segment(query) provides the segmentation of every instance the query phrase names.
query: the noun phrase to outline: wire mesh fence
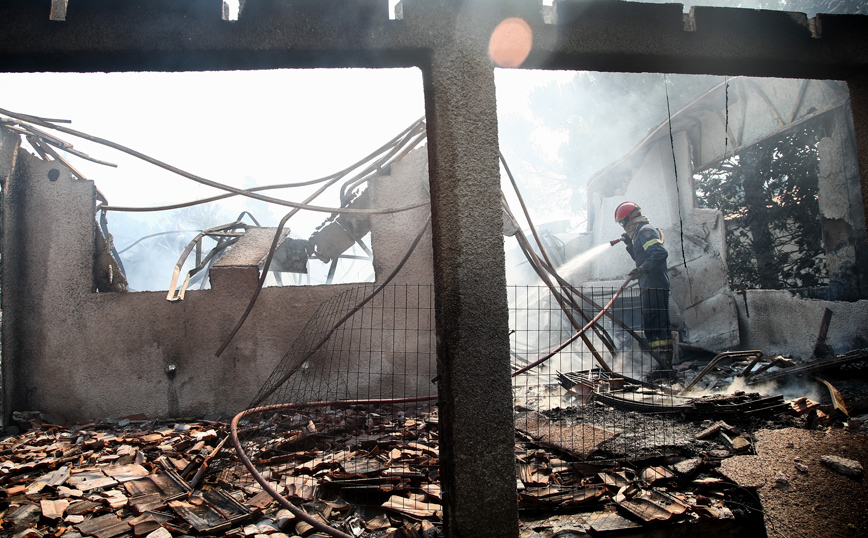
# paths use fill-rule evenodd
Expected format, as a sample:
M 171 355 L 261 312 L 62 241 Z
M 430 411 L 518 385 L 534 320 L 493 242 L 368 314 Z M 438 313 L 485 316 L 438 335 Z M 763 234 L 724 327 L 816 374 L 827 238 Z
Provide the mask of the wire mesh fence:
M 548 289 L 535 287 L 510 287 L 511 345 L 514 371 L 519 372 L 528 365 L 550 356 L 546 361 L 513 377 L 513 386 L 517 433 L 526 440 L 564 453 L 575 460 L 636 458 L 642 454 L 665 449 L 673 438 L 673 417 L 679 413 L 679 398 L 668 387 L 671 370 L 671 336 L 661 339 L 662 329 L 648 321 L 663 316 L 661 309 L 668 308 L 668 293 L 664 290 L 624 289 L 619 295 L 617 287 L 592 287 L 573 290 L 574 304 L 567 314 Z M 575 339 L 577 323 L 583 328 L 614 297 L 613 305 L 580 337 Z
M 238 449 L 248 463 L 224 470 L 225 481 L 281 495 L 292 506 L 335 535 L 363 536 L 399 517 L 435 522 L 442 517 L 439 462 L 435 335 L 433 285 L 366 285 L 344 291 L 319 307 L 246 411 L 234 421 Z M 567 309 L 544 287 L 509 287 L 514 402 L 516 415 L 516 467 L 519 501 L 522 508 L 548 510 L 580 505 L 599 506 L 606 486 L 599 477 L 590 485 L 582 462 L 627 460 L 665 448 L 671 436 L 670 419 L 677 410 L 676 396 L 651 381 L 668 373 L 667 350 L 653 349 L 646 336 L 648 302 L 640 290 L 603 287 L 574 290 Z M 578 330 L 620 292 L 606 313 L 577 338 Z M 523 367 L 543 359 L 539 365 L 521 373 Z
M 440 518 L 437 435 L 436 386 L 432 381 L 436 374 L 433 289 L 431 285 L 366 285 L 346 290 L 318 308 L 236 426 L 238 447 L 248 461 L 246 468 L 238 466 L 226 470 L 228 480 L 273 491 L 303 510 L 313 528 L 341 536 L 329 523 L 337 517 L 349 537 L 390 526 L 389 520 L 365 513 L 366 506 L 403 516 Z

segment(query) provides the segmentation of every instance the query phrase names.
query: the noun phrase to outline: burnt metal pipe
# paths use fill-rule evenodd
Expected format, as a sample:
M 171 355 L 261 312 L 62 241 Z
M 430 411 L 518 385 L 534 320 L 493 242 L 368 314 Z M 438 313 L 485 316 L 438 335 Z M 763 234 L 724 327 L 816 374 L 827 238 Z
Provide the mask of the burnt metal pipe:
M 759 350 L 746 350 L 744 351 L 731 351 L 719 353 L 712 360 L 682 391 L 678 393 L 678 396 L 682 396 L 686 394 L 720 362 L 725 359 L 748 358 L 752 358 L 756 360 L 764 354 Z

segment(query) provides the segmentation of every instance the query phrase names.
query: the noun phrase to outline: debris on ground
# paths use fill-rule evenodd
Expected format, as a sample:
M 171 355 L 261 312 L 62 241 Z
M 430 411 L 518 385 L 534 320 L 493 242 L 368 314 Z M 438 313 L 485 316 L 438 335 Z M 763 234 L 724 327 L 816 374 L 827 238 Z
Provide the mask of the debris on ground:
M 675 400 L 671 390 L 649 387 L 647 382 L 588 372 L 563 376 L 573 386 L 580 385 L 583 404 L 516 414 L 516 477 L 523 538 L 635 531 L 665 525 L 693 525 L 755 517 L 760 509 L 787 510 L 789 495 L 807 499 L 815 488 L 831 498 L 830 487 L 842 480 L 851 482 L 852 495 L 842 491 L 856 511 L 862 508 L 863 470 L 866 442 L 864 410 L 841 379 L 832 379 L 851 413 L 847 418 L 830 399 L 818 402 L 803 396 L 790 401 L 742 392 Z M 18 538 L 53 536 L 111 538 L 128 536 L 158 538 L 213 534 L 233 536 L 324 536 L 312 526 L 278 504 L 237 460 L 228 439 L 228 425 L 215 417 L 200 420 L 154 421 L 139 415 L 111 421 L 61 426 L 58 419 L 37 413 L 17 413 L 21 433 L 0 439 L 0 533 Z M 244 447 L 267 484 L 317 521 L 357 538 L 441 537 L 442 531 L 437 410 L 376 409 L 359 406 L 271 412 L 245 425 Z M 807 442 L 849 436 L 814 453 Z M 656 406 L 657 413 L 639 413 L 635 403 Z M 786 444 L 778 437 L 782 431 L 789 431 Z

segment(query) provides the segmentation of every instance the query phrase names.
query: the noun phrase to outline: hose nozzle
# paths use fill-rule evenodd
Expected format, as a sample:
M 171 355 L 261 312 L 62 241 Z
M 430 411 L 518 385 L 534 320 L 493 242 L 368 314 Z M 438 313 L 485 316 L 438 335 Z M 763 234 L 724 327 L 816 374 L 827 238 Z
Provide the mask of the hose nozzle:
M 609 242 L 610 246 L 613 246 L 622 241 L 623 241 L 623 238 L 619 238 L 621 237 L 614 239 Z

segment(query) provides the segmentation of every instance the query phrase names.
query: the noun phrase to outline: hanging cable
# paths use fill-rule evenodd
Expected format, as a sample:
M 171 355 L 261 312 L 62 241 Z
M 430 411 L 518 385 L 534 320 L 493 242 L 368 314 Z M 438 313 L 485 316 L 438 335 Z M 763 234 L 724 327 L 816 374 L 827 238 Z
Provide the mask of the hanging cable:
M 370 214 L 369 210 L 332 208 L 302 204 L 259 194 L 251 191 L 234 187 L 201 177 L 119 144 L 75 130 L 45 122 L 35 117 L 16 113 L 0 108 L 0 113 L 18 119 L 56 130 L 106 146 L 128 154 L 198 183 L 218 189 L 262 201 L 293 208 L 326 213 L 361 214 Z M 394 213 L 408 210 L 428 205 L 427 201 L 420 204 L 398 208 L 382 209 L 381 213 Z

